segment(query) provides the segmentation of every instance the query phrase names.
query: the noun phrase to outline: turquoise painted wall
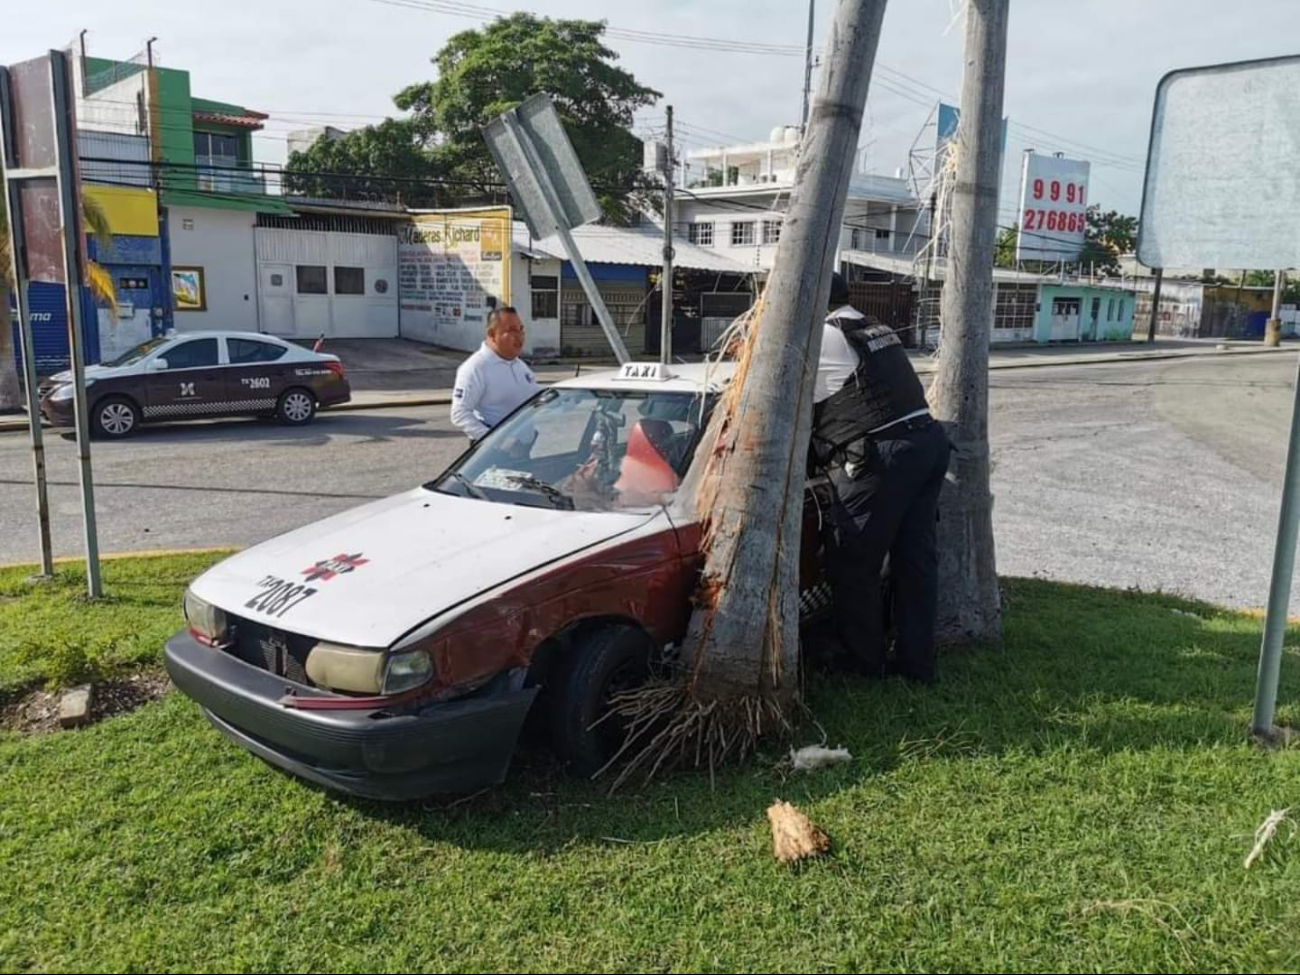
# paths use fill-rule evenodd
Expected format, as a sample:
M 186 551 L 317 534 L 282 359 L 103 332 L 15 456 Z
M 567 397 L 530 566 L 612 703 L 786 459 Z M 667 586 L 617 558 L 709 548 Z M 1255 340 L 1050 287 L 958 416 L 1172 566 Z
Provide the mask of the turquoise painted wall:
M 1052 341 L 1052 308 L 1056 298 L 1076 298 L 1080 300 L 1080 324 L 1079 333 L 1083 341 L 1129 341 L 1133 336 L 1136 299 L 1135 292 L 1075 285 L 1043 285 L 1040 289 L 1040 298 L 1035 327 L 1035 342 L 1046 343 Z M 1094 299 L 1099 300 L 1099 312 L 1097 317 L 1095 334 L 1093 334 L 1092 308 Z

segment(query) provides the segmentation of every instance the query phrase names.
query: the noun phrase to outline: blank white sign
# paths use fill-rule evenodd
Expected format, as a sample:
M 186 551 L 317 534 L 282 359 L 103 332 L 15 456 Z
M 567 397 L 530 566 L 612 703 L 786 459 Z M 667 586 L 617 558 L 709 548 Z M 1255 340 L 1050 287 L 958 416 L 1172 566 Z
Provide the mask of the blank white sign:
M 1290 269 L 1300 266 L 1300 56 L 1173 71 L 1157 87 L 1137 250 L 1140 263 L 1153 268 Z

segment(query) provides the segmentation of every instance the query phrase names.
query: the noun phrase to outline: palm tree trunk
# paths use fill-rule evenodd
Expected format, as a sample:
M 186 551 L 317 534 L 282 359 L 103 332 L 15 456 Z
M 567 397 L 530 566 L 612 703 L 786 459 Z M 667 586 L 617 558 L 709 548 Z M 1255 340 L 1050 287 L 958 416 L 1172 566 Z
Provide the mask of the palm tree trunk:
M 938 366 L 929 395 L 935 417 L 947 426 L 955 447 L 948 481 L 940 498 L 939 565 L 939 603 L 935 632 L 940 643 L 995 642 L 1001 638 L 1001 612 L 993 533 L 988 424 L 988 370 L 990 334 L 993 315 L 993 271 L 1009 0 L 971 0 L 967 8 L 966 69 L 963 85 L 957 168 L 952 214 L 951 256 L 948 280 L 943 292 L 942 329 Z
M 754 316 L 731 388 L 717 408 L 706 445 L 711 466 L 699 493 L 699 512 L 706 525 L 703 573 L 684 651 L 691 670 L 666 727 L 633 761 L 631 769 L 653 757 L 655 767 L 672 755 L 715 763 L 738 750 L 742 753 L 764 733 L 784 723 L 797 697 L 800 646 L 798 586 L 805 471 L 812 418 L 812 398 L 833 266 L 886 0 L 840 0 L 827 47 L 827 58 L 798 163 L 798 170 L 772 274 Z

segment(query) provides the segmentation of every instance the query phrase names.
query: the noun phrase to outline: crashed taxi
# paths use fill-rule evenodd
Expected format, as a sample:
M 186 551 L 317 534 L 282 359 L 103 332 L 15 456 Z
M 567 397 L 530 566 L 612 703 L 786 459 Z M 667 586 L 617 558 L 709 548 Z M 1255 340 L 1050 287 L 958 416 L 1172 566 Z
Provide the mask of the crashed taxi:
M 662 366 L 631 362 L 621 369 L 569 379 L 542 390 L 431 481 L 263 542 L 222 561 L 195 579 L 183 597 L 187 626 L 166 644 L 165 663 L 172 680 L 230 740 L 281 769 L 331 789 L 380 800 L 480 789 L 503 781 L 521 736 L 544 739 L 571 768 L 588 775 L 604 764 L 620 744 L 621 727 L 601 718 L 611 696 L 644 680 L 653 664 L 683 639 L 702 558 L 692 486 L 703 460 L 696 448 L 733 364 Z M 805 542 L 805 580 L 811 593 L 818 584 L 813 546 Z

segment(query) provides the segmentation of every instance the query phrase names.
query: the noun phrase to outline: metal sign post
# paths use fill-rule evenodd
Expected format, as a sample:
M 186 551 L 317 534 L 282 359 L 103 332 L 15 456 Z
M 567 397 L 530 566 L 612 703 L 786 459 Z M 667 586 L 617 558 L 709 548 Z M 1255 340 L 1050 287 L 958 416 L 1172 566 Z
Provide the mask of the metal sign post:
M 555 108 L 548 95 L 538 94 L 497 118 L 484 129 L 484 137 L 505 180 L 534 237 L 558 236 L 620 364 L 631 360 L 628 351 L 573 238 L 571 229 L 599 219 L 601 212 Z
M 41 566 L 40 577 L 51 578 L 54 571 L 44 443 L 40 417 L 33 334 L 31 326 L 27 268 L 25 258 L 26 249 L 22 221 L 18 218 L 21 204 L 18 181 L 11 182 L 8 173 L 17 167 L 16 147 L 10 125 L 13 114 L 8 69 L 0 67 L 0 168 L 4 172 L 3 188 L 9 222 L 7 229 L 10 259 L 9 275 L 15 286 L 19 321 L 20 353 L 22 358 L 24 390 L 32 451 Z M 8 308 L 0 309 L 7 319 Z
M 75 422 L 79 457 L 79 475 L 83 512 L 83 525 L 89 596 L 98 599 L 102 594 L 90 445 L 89 410 L 86 393 L 84 350 L 84 334 L 82 326 L 82 283 L 85 279 L 85 236 L 81 221 L 79 166 L 76 150 L 75 103 L 71 85 L 72 71 L 65 52 L 51 50 L 52 94 L 59 173 L 59 207 L 63 238 L 67 316 L 73 373 Z
M 63 282 L 67 305 L 70 355 L 73 369 L 88 590 L 91 599 L 102 595 L 90 452 L 82 323 L 82 288 L 86 265 L 84 234 L 82 229 L 71 66 L 67 53 L 52 49 L 47 57 L 0 69 L 0 136 L 3 142 L 4 182 L 15 283 L 17 287 L 27 403 L 35 469 L 43 572 L 52 574 L 53 566 L 43 439 L 41 432 L 33 335 L 31 326 L 28 288 L 32 281 Z
M 1156 91 L 1137 245 L 1137 257 L 1146 267 L 1246 267 L 1279 271 L 1300 265 L 1300 181 L 1294 180 L 1295 119 L 1300 116 L 1300 55 L 1175 70 L 1162 77 Z M 1271 742 L 1280 736 L 1274 722 L 1283 646 L 1300 523 L 1300 373 L 1298 369 L 1265 626 L 1262 637 L 1251 731 L 1257 738 Z

